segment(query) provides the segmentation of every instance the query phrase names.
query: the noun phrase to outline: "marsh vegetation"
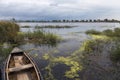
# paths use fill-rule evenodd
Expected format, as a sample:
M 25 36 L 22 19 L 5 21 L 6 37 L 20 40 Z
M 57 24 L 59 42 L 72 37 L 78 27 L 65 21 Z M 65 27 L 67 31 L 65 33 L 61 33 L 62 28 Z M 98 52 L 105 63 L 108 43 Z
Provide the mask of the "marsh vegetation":
M 70 26 L 64 25 L 65 26 L 54 25 L 56 26 L 50 25 L 45 25 L 47 26 L 43 25 L 45 26 L 40 26 L 36 25 L 35 28 L 36 29 L 49 28 L 73 28 L 75 26 Z M 29 26 L 25 25 L 27 26 L 21 26 L 21 28 L 31 28 L 33 26 Z
M 60 42 L 61 38 L 58 36 L 52 33 L 46 32 L 42 31 L 44 30 L 39 30 L 32 32 L 28 31 L 30 32 L 21 32 L 20 30 L 20 26 L 14 22 L 6 21 L 0 21 L 0 46 L 1 44 L 0 49 L 0 53 L 1 51 L 0 55 L 4 57 L 5 57 L 11 52 L 8 52 L 12 49 L 10 48 L 17 46 L 21 44 L 28 43 L 28 42 L 30 43 L 45 44 L 56 45 L 57 42 Z M 10 45 L 6 48 L 4 48 L 4 44 Z M 26 26 L 27 28 L 29 27 L 27 26 Z
M 37 41 L 41 43 L 57 43 L 55 42 L 59 41 L 60 37 L 59 39 L 58 36 L 54 34 L 48 32 L 48 33 L 41 30 L 39 30 L 32 32 L 28 31 L 30 32 L 21 32 L 20 29 L 19 25 L 17 25 L 17 24 L 13 22 L 1 21 L 0 24 L 0 32 L 1 30 L 0 39 L 1 37 L 0 42 L 2 43 L 7 42 L 14 43 L 25 42 L 26 40 L 24 39 L 28 39 L 28 41 L 32 42 L 36 42 Z
M 120 28 L 116 28 L 112 30 L 110 29 L 109 29 L 102 31 L 90 30 L 86 31 L 86 34 L 88 34 L 92 37 L 91 40 L 88 40 L 84 42 L 82 47 L 81 48 L 83 47 L 83 49 L 82 49 L 84 54 L 83 54 L 85 58 L 85 60 L 84 64 L 87 64 L 85 65 L 84 65 L 86 69 L 87 73 L 84 74 L 88 75 L 93 76 L 93 75 L 97 77 L 91 77 L 91 80 L 99 79 L 102 80 L 118 80 L 120 79 L 119 74 L 120 76 L 119 70 L 120 70 L 119 66 L 120 67 L 119 63 L 120 65 L 120 41 L 119 43 L 120 38 L 119 33 L 120 35 Z M 92 71 L 94 73 L 89 73 Z
M 119 35 L 117 35 L 119 32 L 117 28 L 112 30 L 109 28 L 114 28 L 114 24 L 107 23 L 102 24 L 98 23 L 84 23 L 86 24 L 80 23 L 71 23 L 73 24 L 67 23 L 20 23 L 22 24 L 16 34 L 17 36 L 14 37 L 12 41 L 7 40 L 3 41 L 1 41 L 1 56 L 7 56 L 9 52 L 12 47 L 7 48 L 2 46 L 4 41 L 4 43 L 8 41 L 9 41 L 10 45 L 16 46 L 16 44 L 18 44 L 17 46 L 26 51 L 31 49 L 33 50 L 29 51 L 30 56 L 34 59 L 42 74 L 44 79 L 47 80 L 119 80 L 119 68 L 118 70 L 119 64 L 119 59 L 118 54 L 119 56 L 119 51 L 117 47 L 119 47 L 118 42 L 119 44 Z M 48 46 L 48 44 L 54 44 L 54 42 L 56 46 Z M 64 28 L 60 26 L 64 26 L 66 25 L 71 27 L 67 28 L 69 27 Z M 63 41 L 61 41 L 61 38 L 57 35 L 61 36 Z M 86 33 L 88 34 L 87 36 L 84 32 L 87 31 Z M 50 29 L 50 26 L 47 25 L 52 25 Z M 73 27 L 73 26 L 77 26 L 78 27 Z M 104 26 L 109 25 L 106 27 Z M 47 26 L 46 27 L 46 28 L 43 27 Z
M 35 26 L 35 28 L 71 28 L 75 26 L 60 26 L 58 25 L 54 26 L 50 25 L 48 26 Z
M 98 44 L 103 42 L 104 41 L 105 43 L 105 41 L 109 43 L 113 43 L 111 44 L 112 48 L 113 49 L 109 48 L 111 49 L 110 52 L 110 56 L 109 54 L 110 59 L 114 62 L 118 62 L 119 64 L 120 60 L 120 42 L 119 44 L 120 38 L 120 28 L 116 28 L 112 30 L 110 30 L 110 29 L 102 31 L 102 32 L 94 30 L 92 30 L 86 31 L 86 33 L 91 35 L 95 37 L 95 35 L 100 37 L 100 35 L 103 39 L 102 38 L 102 42 L 97 42 L 96 45 L 98 45 Z M 95 41 L 92 41 L 92 44 L 95 44 Z M 93 47 L 92 45 L 91 48 Z M 96 38 L 98 38 L 97 36 Z M 101 49 L 100 47 L 99 49 Z

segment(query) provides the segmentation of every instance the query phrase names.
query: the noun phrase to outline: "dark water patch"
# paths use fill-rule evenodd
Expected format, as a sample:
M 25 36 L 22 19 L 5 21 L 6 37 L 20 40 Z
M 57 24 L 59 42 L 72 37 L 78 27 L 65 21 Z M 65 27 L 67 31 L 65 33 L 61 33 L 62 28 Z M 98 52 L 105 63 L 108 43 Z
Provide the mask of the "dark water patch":
M 65 77 L 65 72 L 70 69 L 70 67 L 65 65 L 66 64 L 58 64 L 56 65 L 52 68 L 53 72 L 53 76 L 55 76 L 55 79 L 60 80 L 64 80 L 69 79 Z M 71 80 L 70 78 L 69 80 Z
M 0 68 L 0 80 L 2 80 L 2 76 L 1 67 Z M 1 65 L 0 64 L 0 66 L 1 66 Z
M 0 80 L 5 80 L 5 60 L 1 63 L 0 64 Z

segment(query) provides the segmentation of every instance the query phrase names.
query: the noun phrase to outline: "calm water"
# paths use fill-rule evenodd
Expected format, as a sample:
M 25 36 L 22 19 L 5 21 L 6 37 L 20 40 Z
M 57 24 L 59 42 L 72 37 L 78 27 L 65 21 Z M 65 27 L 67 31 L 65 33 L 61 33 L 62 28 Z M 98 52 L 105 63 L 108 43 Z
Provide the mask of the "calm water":
M 51 29 L 49 28 L 45 29 L 47 28 L 43 29 L 43 30 L 58 34 L 62 35 L 63 34 L 64 35 L 65 34 L 79 32 L 85 32 L 87 30 L 93 29 L 102 31 L 103 30 L 108 29 L 112 29 L 116 27 L 119 27 L 119 23 L 17 23 L 21 26 L 32 26 L 32 28 L 27 29 L 29 28 L 21 28 L 21 31 L 26 31 L 24 32 L 29 31 L 37 30 L 33 27 L 38 26 L 50 26 L 48 25 L 57 26 L 55 25 L 62 26 L 73 26 L 73 28 L 69 28 L 57 29 Z
M 42 44 L 44 45 L 37 44 L 27 43 L 18 47 L 22 48 L 24 50 L 28 50 L 32 48 L 36 48 L 30 52 L 30 54 L 33 58 L 38 66 L 42 74 L 44 79 L 47 80 L 46 78 L 49 76 L 49 77 L 53 77 L 57 80 L 74 80 L 76 79 L 71 79 L 64 76 L 66 70 L 69 70 L 69 67 L 64 64 L 57 64 L 56 66 L 52 67 L 51 68 L 52 71 L 51 72 L 52 75 L 45 75 L 48 73 L 45 68 L 51 64 L 51 62 L 43 59 L 42 57 L 46 54 L 48 54 L 55 57 L 68 57 L 80 48 L 81 44 L 86 40 L 90 38 L 91 37 L 87 35 L 86 36 L 85 31 L 92 29 L 93 29 L 97 30 L 102 31 L 106 29 L 112 29 L 118 27 L 120 27 L 120 24 L 118 23 L 17 23 L 21 26 L 33 26 L 30 28 L 21 28 L 21 31 L 25 32 L 29 31 L 33 31 L 36 30 L 35 27 L 36 25 L 39 26 L 53 25 L 54 26 L 58 25 L 61 26 L 75 26 L 71 28 L 59 28 L 61 29 L 53 28 L 55 29 L 47 28 L 43 28 L 44 31 L 54 33 L 62 37 L 63 39 L 64 40 L 60 43 L 59 43 L 55 46 L 46 45 Z M 50 80 L 54 80 L 52 79 L 47 79 Z

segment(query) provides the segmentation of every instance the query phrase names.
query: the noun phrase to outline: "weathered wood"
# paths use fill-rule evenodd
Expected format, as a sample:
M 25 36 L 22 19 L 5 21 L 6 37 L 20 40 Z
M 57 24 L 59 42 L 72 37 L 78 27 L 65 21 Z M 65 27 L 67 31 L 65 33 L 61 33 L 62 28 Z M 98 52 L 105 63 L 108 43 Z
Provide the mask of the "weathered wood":
M 31 58 L 24 52 L 21 50 L 17 48 L 14 48 L 10 55 L 9 56 L 7 60 L 6 67 L 5 66 L 6 72 L 6 80 L 41 80 L 38 69 L 37 68 L 35 65 L 35 64 Z M 13 64 L 14 62 L 14 65 L 11 66 L 11 64 Z
M 14 72 L 23 70 L 28 69 L 34 66 L 31 64 L 26 64 L 28 65 L 18 66 L 20 67 L 9 68 L 9 72 Z
M 22 50 L 16 47 L 10 52 L 13 53 L 24 52 Z
M 23 65 L 23 59 L 22 61 L 23 56 L 14 56 L 15 67 L 18 67 Z
M 20 72 L 22 73 L 18 73 L 17 76 L 17 80 L 30 80 L 30 78 L 27 74 L 27 72 Z

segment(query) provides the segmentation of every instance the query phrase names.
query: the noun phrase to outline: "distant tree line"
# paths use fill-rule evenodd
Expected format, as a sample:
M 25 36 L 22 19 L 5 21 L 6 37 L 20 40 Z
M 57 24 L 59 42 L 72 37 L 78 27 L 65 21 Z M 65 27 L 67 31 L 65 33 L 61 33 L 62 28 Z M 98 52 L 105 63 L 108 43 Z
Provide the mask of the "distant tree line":
M 65 19 L 61 20 L 17 20 L 14 18 L 13 17 L 12 21 L 17 22 L 120 22 L 120 20 L 110 19 L 102 19 L 104 20 L 100 19 L 93 19 L 79 20 L 69 20 Z

